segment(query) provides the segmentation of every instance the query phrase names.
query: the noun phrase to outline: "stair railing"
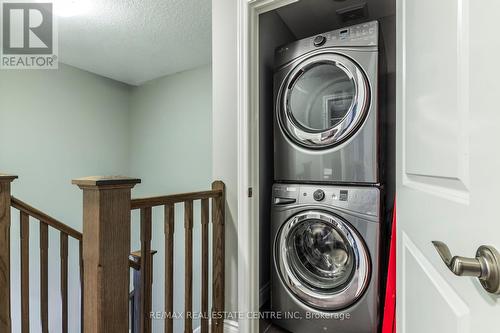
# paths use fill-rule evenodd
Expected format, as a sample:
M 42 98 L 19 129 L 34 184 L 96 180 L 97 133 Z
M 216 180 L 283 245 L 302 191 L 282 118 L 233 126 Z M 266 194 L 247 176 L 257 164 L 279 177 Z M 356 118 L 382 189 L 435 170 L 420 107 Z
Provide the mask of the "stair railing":
M 48 249 L 49 247 L 48 236 L 49 226 L 59 231 L 60 236 L 60 276 L 61 316 L 62 320 L 61 325 L 63 333 L 68 332 L 68 250 L 69 236 L 79 242 L 80 283 L 83 287 L 82 270 L 82 234 L 74 229 L 20 200 L 11 196 L 11 207 L 20 210 L 21 264 L 21 331 L 26 333 L 30 332 L 29 293 L 29 248 L 30 244 L 29 239 L 30 217 L 39 221 L 40 235 L 40 292 L 41 327 L 43 333 L 48 332 L 48 310 Z
M 48 239 L 49 227 L 58 230 L 60 235 L 60 262 L 61 332 L 68 333 L 68 244 L 71 238 L 78 242 L 82 311 L 80 326 L 82 332 L 94 332 L 95 327 L 104 328 L 111 327 L 111 330 L 102 330 L 98 332 L 128 332 L 128 315 L 118 319 L 126 325 L 114 326 L 105 324 L 107 319 L 117 319 L 115 308 L 107 309 L 102 308 L 104 304 L 102 297 L 109 301 L 114 296 L 109 294 L 109 286 L 103 285 L 102 276 L 107 277 L 106 282 L 113 284 L 114 280 L 109 278 L 110 273 L 115 272 L 116 266 L 112 261 L 126 262 L 126 273 L 116 277 L 118 281 L 128 281 L 125 287 L 128 295 L 129 268 L 133 270 L 138 281 L 142 281 L 141 274 L 152 275 L 152 265 L 148 266 L 146 274 L 140 259 L 140 255 L 136 252 L 125 256 L 125 261 L 120 257 L 114 256 L 112 248 L 108 248 L 102 239 L 96 243 L 94 228 L 90 226 L 91 232 L 87 236 L 36 208 L 11 195 L 11 183 L 19 177 L 0 173 L 0 332 L 12 333 L 11 284 L 11 274 L 10 253 L 18 249 L 11 249 L 11 207 L 20 211 L 20 237 L 21 281 L 21 333 L 30 333 L 30 318 L 29 279 L 30 275 L 29 266 L 30 231 L 31 221 L 38 222 L 40 230 L 40 308 L 41 328 L 43 333 L 49 332 L 48 326 L 48 272 L 49 262 L 48 251 L 49 243 Z M 97 196 L 102 205 L 111 211 L 111 216 L 101 215 L 97 217 L 102 222 L 102 226 L 96 225 L 95 227 L 104 227 L 106 234 L 111 232 L 106 227 L 108 221 L 116 221 L 116 211 L 112 211 L 121 200 L 116 200 L 116 194 L 124 194 L 118 189 L 122 188 L 121 184 L 115 184 L 110 187 L 105 186 L 103 191 L 87 192 L 93 199 Z M 107 212 L 96 206 L 91 206 L 96 202 L 88 199 L 83 201 L 90 205 L 84 213 L 88 223 L 99 214 Z M 105 258 L 92 256 L 97 244 L 103 245 L 103 252 L 110 252 Z M 85 261 L 87 266 L 91 266 L 96 274 L 84 274 Z M 125 216 L 130 216 L 130 198 L 125 206 Z M 97 326 L 94 322 L 84 319 L 96 314 Z M 85 291 L 92 296 L 85 302 Z M 120 304 L 120 308 L 128 309 L 128 304 Z M 136 301 L 142 299 L 141 294 L 137 292 Z M 95 290 L 96 280 L 101 289 Z M 88 245 L 84 247 L 85 239 L 89 239 Z M 85 250 L 90 258 L 85 260 Z M 90 284 L 88 288 L 84 287 L 85 283 Z M 124 326 L 126 330 L 119 330 Z M 151 251 L 151 256 L 155 251 Z
M 176 204 L 184 205 L 184 265 L 185 269 L 184 284 L 184 333 L 193 333 L 193 285 L 193 202 L 197 200 L 201 201 L 201 286 L 201 333 L 209 333 L 209 321 L 211 317 L 212 333 L 223 333 L 224 289 L 225 234 L 224 230 L 225 210 L 225 184 L 220 181 L 214 181 L 211 190 L 205 191 L 136 199 L 131 200 L 131 210 L 140 210 L 141 222 L 141 258 L 148 258 L 142 262 L 141 296 L 142 294 L 140 333 L 151 333 L 151 277 L 145 277 L 152 271 L 148 268 L 153 264 L 146 254 L 150 252 L 152 219 L 152 207 L 164 206 L 165 261 L 165 333 L 173 333 L 173 297 L 174 283 L 173 279 L 174 255 L 174 213 Z M 211 200 L 212 219 L 212 311 L 210 316 L 208 307 L 209 275 L 209 245 L 210 201 Z
M 173 333 L 173 295 L 174 285 L 173 276 L 174 254 L 174 209 L 176 204 L 184 204 L 184 214 L 185 273 L 184 282 L 184 333 L 193 333 L 193 287 L 193 201 L 201 200 L 201 217 L 202 235 L 201 300 L 202 316 L 200 329 L 202 333 L 208 333 L 210 320 L 212 327 L 211 332 L 223 333 L 225 273 L 225 239 L 224 225 L 225 215 L 225 187 L 222 181 L 214 181 L 211 190 L 205 191 L 135 199 L 131 200 L 131 190 L 141 180 L 127 177 L 90 177 L 75 180 L 72 182 L 83 190 L 83 214 L 84 308 L 85 333 L 125 333 L 128 329 L 127 313 L 129 299 L 128 282 L 129 284 L 128 264 L 124 259 L 130 252 L 131 211 L 138 209 L 140 213 L 141 264 L 139 332 L 144 333 L 151 333 L 152 275 L 152 255 L 146 255 L 151 253 L 152 207 L 164 206 L 165 254 L 165 333 Z M 208 283 L 210 200 L 212 209 L 212 311 L 208 313 Z
M 60 244 L 60 285 L 61 307 L 61 331 L 64 333 L 68 332 L 68 249 L 69 237 L 79 242 L 80 281 L 83 285 L 82 270 L 82 234 L 76 230 L 11 195 L 11 182 L 18 177 L 0 173 L 0 332 L 11 332 L 11 304 L 10 295 L 11 291 L 10 270 L 10 236 L 11 219 L 10 212 L 12 207 L 20 211 L 20 248 L 21 270 L 21 333 L 30 333 L 30 302 L 29 295 L 30 285 L 29 281 L 30 273 L 29 266 L 30 258 L 29 254 L 30 244 L 30 218 L 39 222 L 40 252 L 40 307 L 41 329 L 43 333 L 48 332 L 48 269 L 49 227 L 59 230 Z

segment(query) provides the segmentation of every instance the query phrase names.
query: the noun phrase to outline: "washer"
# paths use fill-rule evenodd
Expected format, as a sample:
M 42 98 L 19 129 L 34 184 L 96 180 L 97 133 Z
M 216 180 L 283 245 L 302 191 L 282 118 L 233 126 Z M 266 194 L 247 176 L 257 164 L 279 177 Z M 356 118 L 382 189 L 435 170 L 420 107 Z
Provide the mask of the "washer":
M 283 184 L 274 184 L 273 189 L 273 200 L 271 226 L 273 260 L 271 279 L 271 309 L 274 314 L 274 323 L 294 333 L 329 332 L 356 333 L 376 333 L 379 320 L 378 298 L 379 282 L 380 193 L 377 187 L 349 187 Z
M 379 183 L 379 154 L 378 75 L 378 23 L 374 21 L 300 40 L 277 49 L 275 57 L 276 67 L 274 79 L 274 97 L 275 105 L 274 120 L 275 178 L 276 182 L 339 183 L 360 183 L 375 184 Z

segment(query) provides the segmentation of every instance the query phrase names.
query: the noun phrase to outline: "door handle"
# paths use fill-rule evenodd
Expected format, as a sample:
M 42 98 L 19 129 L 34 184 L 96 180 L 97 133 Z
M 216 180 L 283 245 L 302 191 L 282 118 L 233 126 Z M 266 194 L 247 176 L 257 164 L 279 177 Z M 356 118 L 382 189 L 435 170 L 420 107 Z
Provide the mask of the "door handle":
M 276 197 L 274 201 L 274 204 L 277 205 L 281 205 L 292 204 L 296 202 L 296 199 L 292 198 L 288 198 Z
M 438 241 L 431 241 L 443 261 L 450 270 L 457 276 L 470 276 L 478 278 L 484 289 L 490 293 L 500 295 L 500 254 L 493 246 L 480 246 L 477 251 L 475 258 L 471 258 L 456 256 L 452 256 L 448 247 L 445 243 Z

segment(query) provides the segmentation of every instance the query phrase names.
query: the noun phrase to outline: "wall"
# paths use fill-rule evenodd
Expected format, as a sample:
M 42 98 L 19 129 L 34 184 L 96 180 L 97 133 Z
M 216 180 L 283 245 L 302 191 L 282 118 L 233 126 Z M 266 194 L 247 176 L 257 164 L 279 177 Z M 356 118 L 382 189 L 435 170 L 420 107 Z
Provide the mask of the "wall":
M 388 239 L 392 229 L 392 217 L 395 198 L 396 162 L 396 89 L 396 19 L 395 15 L 390 15 L 379 19 L 381 37 L 380 52 L 381 56 L 380 87 L 380 107 L 382 118 L 384 131 L 382 134 L 382 138 L 385 145 L 384 158 L 385 164 L 383 168 L 384 174 L 384 202 L 385 228 L 382 229 L 382 235 L 383 239 Z M 385 268 L 388 264 L 390 242 L 387 241 L 381 251 L 381 265 Z M 381 294 L 385 294 L 385 283 L 382 283 Z M 382 305 L 385 300 L 383 298 Z
M 142 184 L 136 187 L 135 196 L 163 195 L 169 193 L 194 191 L 210 188 L 212 179 L 211 122 L 211 68 L 207 66 L 154 80 L 132 90 L 130 113 L 130 174 L 142 179 Z M 164 264 L 165 260 L 164 239 L 163 209 L 159 208 L 153 211 L 153 228 L 152 249 L 158 250 L 154 260 L 154 276 L 153 311 L 164 311 Z M 182 205 L 177 205 L 176 210 L 174 256 L 174 285 L 178 286 L 174 292 L 174 312 L 183 312 L 184 261 L 184 231 Z M 199 202 L 195 202 L 194 231 L 194 258 L 193 303 L 195 312 L 200 312 L 200 274 L 195 273 L 200 269 L 201 239 L 199 213 Z M 132 249 L 140 249 L 139 215 L 137 211 L 133 218 Z M 153 320 L 153 332 L 163 332 L 163 320 Z M 174 320 L 174 332 L 182 332 L 183 320 Z M 192 327 L 198 326 L 197 320 Z
M 129 174 L 128 134 L 129 124 L 128 118 L 129 90 L 128 86 L 61 64 L 58 71 L 0 71 L 0 167 L 2 171 L 19 175 L 12 187 L 14 195 L 57 218 L 78 230 L 82 230 L 82 191 L 71 184 L 71 179 L 91 175 Z M 51 332 L 60 332 L 59 251 L 59 234 L 52 230 L 49 235 L 49 312 Z M 39 226 L 32 221 L 30 225 L 30 295 L 32 332 L 40 332 L 39 289 Z M 70 240 L 69 279 L 70 332 L 77 332 L 79 328 L 79 303 L 78 243 Z M 13 332 L 20 332 L 20 266 L 19 251 L 12 250 L 12 286 Z M 19 214 L 13 209 L 12 238 L 12 249 L 19 249 Z
M 230 0 L 212 0 L 212 16 L 213 26 L 212 30 L 213 88 L 213 123 L 214 177 L 224 179 L 229 190 L 228 204 L 229 216 L 227 222 L 231 232 L 237 232 L 237 223 L 238 199 L 236 195 L 238 187 L 237 180 L 238 153 L 237 148 L 238 135 L 237 102 L 237 70 L 238 52 L 237 35 L 238 31 L 237 18 L 238 14 L 237 5 L 238 1 Z M 293 10 L 302 6 L 307 7 L 307 11 L 299 9 L 286 18 L 296 18 L 293 22 L 285 20 L 283 15 L 284 11 L 278 11 L 280 16 L 288 27 L 292 26 L 300 33 L 295 37 L 300 38 L 337 28 L 342 25 L 336 16 L 325 15 L 325 13 L 335 11 L 337 7 L 346 7 L 350 5 L 346 2 L 338 3 L 318 0 L 312 5 L 307 1 L 300 1 L 287 6 L 287 10 Z M 388 59 L 387 90 L 394 90 L 393 61 L 394 45 L 394 0 L 369 0 L 369 7 L 370 19 L 380 19 L 387 44 Z M 235 233 L 232 239 L 227 239 L 228 245 L 228 252 L 233 252 L 234 256 L 228 259 L 226 263 L 231 271 L 227 276 L 226 302 L 228 311 L 237 309 L 237 253 L 238 247 Z M 266 211 L 266 198 L 270 194 L 262 193 L 261 204 L 263 208 L 260 217 L 261 229 L 264 229 Z M 269 168 L 261 164 L 260 169 L 265 171 L 260 180 L 261 187 L 269 183 Z M 388 118 L 388 129 L 387 138 L 389 142 L 394 138 L 394 122 Z M 260 275 L 261 287 L 265 286 L 266 273 L 265 264 L 261 266 L 262 271 Z M 388 91 L 388 108 L 393 110 L 393 100 L 394 92 Z M 263 260 L 267 253 L 261 249 L 266 247 L 265 241 L 260 240 L 260 259 Z M 269 158 L 269 150 L 261 145 L 260 158 Z M 261 125 L 270 125 L 265 119 L 269 119 L 268 114 L 260 113 Z M 265 94 L 261 101 L 261 111 L 265 112 L 264 104 L 268 103 L 269 95 Z M 269 81 L 261 82 L 261 92 L 269 91 Z M 388 156 L 388 172 L 393 165 L 394 157 Z M 387 144 L 388 153 L 394 152 L 394 143 Z M 266 34 L 261 31 L 261 37 L 268 38 L 274 38 Z M 260 126 L 260 134 L 269 130 Z M 268 18 L 264 15 L 259 18 L 264 22 Z M 321 22 L 315 13 L 321 13 Z M 302 19 L 307 21 L 307 25 L 302 25 Z M 269 59 L 263 57 L 267 65 Z
M 238 307 L 238 283 L 237 279 L 238 259 L 237 226 L 238 204 L 237 193 L 238 189 L 237 154 L 237 144 L 238 140 L 237 133 L 238 124 L 237 117 L 237 43 L 236 39 L 237 1 L 233 0 L 212 0 L 212 28 L 213 108 L 212 128 L 213 132 L 212 148 L 213 152 L 213 178 L 223 180 L 227 186 L 226 228 L 226 311 L 236 311 Z
M 273 122 L 274 105 L 273 94 L 274 52 L 277 47 L 285 44 L 294 41 L 295 37 L 285 24 L 275 10 L 261 15 L 259 23 L 259 41 L 260 81 L 259 94 L 260 98 L 259 113 L 259 184 L 260 192 L 259 201 L 260 212 L 259 219 L 259 272 L 260 304 L 261 306 L 269 300 L 270 293 L 271 244 L 270 225 L 271 195 L 274 176 Z
M 78 230 L 82 230 L 82 191 L 71 184 L 71 179 L 91 175 L 129 175 L 142 178 L 142 183 L 133 190 L 134 197 L 208 189 L 212 183 L 211 66 L 206 66 L 148 82 L 139 87 L 132 87 L 62 64 L 58 71 L 0 71 L 0 171 L 19 174 L 19 179 L 13 183 L 13 194 Z M 51 230 L 49 250 L 49 331 L 60 332 L 59 234 Z M 155 208 L 152 248 L 159 250 L 154 262 L 153 311 L 163 311 L 164 279 L 164 254 L 163 211 Z M 39 287 L 39 227 L 34 221 L 30 225 L 30 308 L 32 332 L 40 332 Z M 80 308 L 78 258 L 78 243 L 70 240 L 70 259 L 69 297 L 70 309 L 69 332 L 79 331 Z M 20 331 L 20 266 L 19 251 L 12 250 L 12 285 L 13 331 Z M 175 269 L 175 282 L 177 286 L 183 286 L 183 215 L 181 206 L 176 208 Z M 194 310 L 199 312 L 201 275 L 196 273 L 200 268 L 200 223 L 194 223 Z M 19 249 L 19 213 L 13 209 L 12 238 L 12 249 Z M 138 215 L 133 214 L 132 250 L 140 248 Z M 175 292 L 174 311 L 183 311 L 183 287 L 178 287 Z M 154 332 L 163 332 L 163 321 L 155 320 L 153 324 Z M 199 222 L 199 204 L 195 204 L 195 221 Z M 182 331 L 182 321 L 176 321 L 174 331 Z

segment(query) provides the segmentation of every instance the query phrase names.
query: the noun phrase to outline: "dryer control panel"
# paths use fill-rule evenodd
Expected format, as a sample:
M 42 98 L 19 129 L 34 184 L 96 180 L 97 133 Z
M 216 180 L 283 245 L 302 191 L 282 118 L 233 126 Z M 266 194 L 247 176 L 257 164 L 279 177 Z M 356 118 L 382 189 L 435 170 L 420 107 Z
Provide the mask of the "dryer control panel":
M 324 45 L 328 42 L 336 44 L 332 46 L 338 46 L 342 44 L 347 44 L 351 46 L 374 46 L 378 44 L 378 23 L 375 21 L 369 22 L 329 32 L 319 35 L 320 36 L 324 37 L 325 41 L 322 45 Z M 317 46 L 314 42 L 319 36 L 315 36 L 312 41 L 313 41 L 312 45 Z
M 313 51 L 317 49 L 341 47 L 377 47 L 379 36 L 379 26 L 377 21 L 373 21 L 327 32 L 299 40 L 290 44 L 278 47 L 275 52 L 275 68 L 284 64 L 300 55 Z

